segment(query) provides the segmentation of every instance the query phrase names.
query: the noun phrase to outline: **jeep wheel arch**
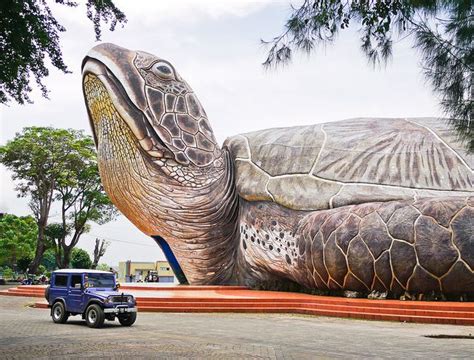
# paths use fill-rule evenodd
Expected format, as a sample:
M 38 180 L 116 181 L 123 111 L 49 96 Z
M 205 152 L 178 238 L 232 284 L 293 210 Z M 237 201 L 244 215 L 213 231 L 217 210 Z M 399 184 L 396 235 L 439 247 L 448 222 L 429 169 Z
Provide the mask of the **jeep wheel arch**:
M 66 310 L 66 303 L 64 299 L 62 298 L 56 298 L 52 304 L 51 305 L 51 315 L 52 313 L 52 309 L 57 302 L 61 302 Z
M 96 304 L 102 308 L 104 307 L 102 302 L 100 300 L 96 299 L 90 299 L 87 303 L 84 308 L 84 313 L 88 307 L 93 304 Z

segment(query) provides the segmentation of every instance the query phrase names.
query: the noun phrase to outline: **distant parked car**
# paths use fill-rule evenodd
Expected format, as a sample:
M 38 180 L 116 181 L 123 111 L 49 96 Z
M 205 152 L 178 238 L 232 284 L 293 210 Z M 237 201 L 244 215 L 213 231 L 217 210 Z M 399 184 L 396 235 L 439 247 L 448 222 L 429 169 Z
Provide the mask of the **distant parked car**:
M 89 327 L 98 328 L 102 326 L 105 320 L 114 321 L 117 317 L 121 325 L 126 326 L 131 326 L 136 320 L 137 314 L 136 301 L 132 295 L 119 292 L 118 285 L 115 280 L 115 276 L 112 272 L 93 270 L 71 269 L 55 270 L 51 276 L 50 286 L 45 289 L 45 297 L 51 309 L 51 314 L 52 318 L 55 323 L 65 323 L 70 315 L 81 315 Z

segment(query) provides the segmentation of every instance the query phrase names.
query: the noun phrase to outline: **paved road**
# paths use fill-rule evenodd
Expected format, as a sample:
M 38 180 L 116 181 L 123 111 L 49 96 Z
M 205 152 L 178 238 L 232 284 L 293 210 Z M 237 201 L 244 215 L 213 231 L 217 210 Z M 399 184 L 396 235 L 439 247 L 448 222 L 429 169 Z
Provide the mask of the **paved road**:
M 210 359 L 287 359 L 344 358 L 474 358 L 474 339 L 437 339 L 424 337 L 428 335 L 474 335 L 474 327 L 412 324 L 353 320 L 295 315 L 251 314 L 190 314 L 140 313 L 136 324 L 130 328 L 123 328 L 116 322 L 106 322 L 107 326 L 102 329 L 90 329 L 77 317 L 71 317 L 67 324 L 61 325 L 53 323 L 49 316 L 49 311 L 27 307 L 36 300 L 29 298 L 0 296 L 0 359 L 91 358 L 100 357 L 118 359 L 135 357 L 142 358 L 177 359 L 191 358 Z

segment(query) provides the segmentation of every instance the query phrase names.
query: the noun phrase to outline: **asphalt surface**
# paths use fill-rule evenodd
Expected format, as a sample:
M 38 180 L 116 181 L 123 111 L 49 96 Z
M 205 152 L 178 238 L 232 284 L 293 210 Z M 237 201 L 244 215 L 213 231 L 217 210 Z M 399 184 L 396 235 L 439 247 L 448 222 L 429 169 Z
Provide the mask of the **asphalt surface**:
M 0 359 L 95 358 L 126 359 L 132 358 L 182 359 L 294 359 L 341 358 L 469 358 L 474 359 L 474 327 L 366 321 L 295 315 L 267 314 L 189 314 L 167 313 L 139 313 L 136 324 L 129 328 L 121 327 L 118 322 L 107 322 L 103 329 L 89 329 L 79 317 L 71 317 L 65 325 L 54 324 L 49 315 L 49 310 L 28 307 L 38 299 L 32 298 L 0 296 Z M 430 338 L 425 336 L 441 336 L 441 338 Z

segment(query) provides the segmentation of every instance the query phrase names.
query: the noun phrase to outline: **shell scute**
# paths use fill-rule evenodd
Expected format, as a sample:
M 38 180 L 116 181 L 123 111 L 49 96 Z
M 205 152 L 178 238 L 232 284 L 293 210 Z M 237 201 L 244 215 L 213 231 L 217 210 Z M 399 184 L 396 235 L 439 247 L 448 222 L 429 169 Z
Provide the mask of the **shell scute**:
M 236 182 L 239 195 L 249 201 L 262 198 L 262 194 L 266 194 L 275 202 L 289 208 L 300 210 L 317 210 L 370 202 L 413 199 L 437 196 L 472 196 L 474 192 L 473 158 L 456 139 L 455 134 L 444 119 L 433 118 L 409 119 L 360 118 L 315 125 L 263 130 L 235 136 L 226 140 L 224 146 L 228 148 L 235 160 Z M 264 175 L 267 180 L 258 182 L 251 186 L 247 186 L 256 173 Z

